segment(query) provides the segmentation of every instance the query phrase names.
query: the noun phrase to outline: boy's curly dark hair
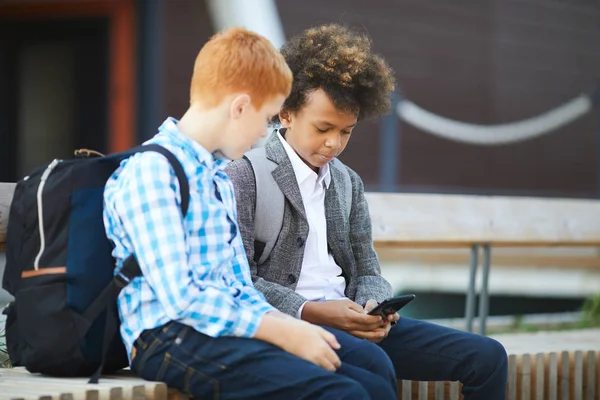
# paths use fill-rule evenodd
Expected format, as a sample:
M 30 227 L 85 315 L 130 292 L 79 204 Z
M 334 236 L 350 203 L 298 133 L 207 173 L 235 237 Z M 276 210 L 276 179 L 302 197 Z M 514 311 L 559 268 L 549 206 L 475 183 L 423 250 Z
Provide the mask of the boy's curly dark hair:
M 394 90 L 395 82 L 393 71 L 382 57 L 371 52 L 371 40 L 367 35 L 361 34 L 339 24 L 328 24 L 308 29 L 282 46 L 281 51 L 293 74 L 293 83 L 291 92 L 283 106 L 283 110 L 292 111 L 299 110 L 304 104 L 309 93 L 320 88 L 324 90 L 337 108 L 344 111 L 358 114 L 358 120 L 371 119 L 386 114 L 390 107 L 390 93 Z M 280 122 L 277 115 L 273 122 Z

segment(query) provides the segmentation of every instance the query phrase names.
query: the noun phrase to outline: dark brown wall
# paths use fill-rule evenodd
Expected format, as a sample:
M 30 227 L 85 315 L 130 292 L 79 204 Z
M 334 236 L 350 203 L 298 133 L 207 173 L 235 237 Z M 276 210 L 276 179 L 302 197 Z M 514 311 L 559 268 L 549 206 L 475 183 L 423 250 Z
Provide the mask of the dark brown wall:
M 373 37 L 375 49 L 386 57 L 395 71 L 404 96 L 428 110 L 456 120 L 482 124 L 509 122 L 533 116 L 559 105 L 585 91 L 593 90 L 600 75 L 600 2 L 593 0 L 564 1 L 554 0 L 454 0 L 450 2 L 429 0 L 400 1 L 396 0 L 317 0 L 287 1 L 279 0 L 277 4 L 288 38 L 313 25 L 329 22 L 342 22 L 366 31 Z M 462 144 L 435 137 L 402 123 L 397 185 L 403 190 L 421 188 L 440 190 L 593 197 L 596 193 L 597 131 L 593 115 L 589 115 L 566 127 L 535 140 L 498 147 L 483 147 Z M 357 129 L 342 159 L 358 171 L 369 186 L 376 189 L 379 179 L 379 123 L 365 123 Z
M 164 60 L 162 88 L 164 95 L 163 107 L 165 115 L 180 118 L 189 106 L 189 88 L 195 59 L 200 49 L 213 33 L 213 27 L 204 1 L 180 0 L 163 0 L 164 13 L 163 18 L 164 27 L 163 46 Z

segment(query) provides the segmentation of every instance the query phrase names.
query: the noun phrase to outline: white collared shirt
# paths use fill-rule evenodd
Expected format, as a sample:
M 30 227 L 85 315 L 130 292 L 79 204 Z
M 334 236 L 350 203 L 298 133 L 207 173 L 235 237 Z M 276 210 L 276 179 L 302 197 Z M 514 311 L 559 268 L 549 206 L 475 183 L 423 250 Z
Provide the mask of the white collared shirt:
M 328 252 L 327 235 L 327 226 L 325 212 L 325 193 L 331 182 L 329 163 L 319 169 L 319 174 L 313 171 L 297 154 L 279 133 L 276 133 L 281 141 L 290 160 L 299 186 L 309 227 L 309 231 L 305 246 L 302 267 L 296 288 L 296 292 L 311 301 L 325 301 L 345 298 L 346 281 L 342 275 L 342 270 L 335 262 L 333 256 Z M 298 311 L 297 317 L 300 318 L 305 302 Z

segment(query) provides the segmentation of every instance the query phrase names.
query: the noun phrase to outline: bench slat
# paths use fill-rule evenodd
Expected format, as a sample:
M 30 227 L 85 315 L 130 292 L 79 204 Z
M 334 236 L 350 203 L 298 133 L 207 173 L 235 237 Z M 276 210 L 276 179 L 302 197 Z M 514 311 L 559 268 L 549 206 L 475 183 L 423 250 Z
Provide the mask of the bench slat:
M 450 246 L 469 246 L 474 243 L 490 243 L 496 246 L 549 245 L 584 244 L 593 246 L 600 244 L 600 202 L 593 200 L 523 198 L 517 197 L 457 195 L 414 194 L 400 193 L 366 193 L 373 225 L 373 236 L 376 243 L 383 246 L 405 244 L 429 246 L 435 244 Z
M 574 369 L 573 387 L 574 395 L 574 400 L 583 400 L 583 351 L 576 351 L 574 361 L 575 364 Z
M 2 388 L 4 389 L 5 385 L 14 385 L 18 387 L 27 387 L 31 389 L 34 389 L 38 392 L 47 390 L 50 392 L 58 391 L 59 392 L 65 392 L 65 388 L 68 387 L 67 392 L 73 397 L 77 399 L 94 400 L 100 400 L 99 390 L 71 385 L 66 385 L 64 380 L 56 379 L 58 380 L 47 380 L 39 382 L 33 381 L 31 377 L 26 376 L 22 377 L 12 375 L 8 381 L 3 381 Z
M 544 369 L 545 363 L 545 355 L 542 353 L 538 353 L 536 356 L 536 400 L 544 400 L 544 392 L 545 386 L 544 377 L 545 367 Z
M 445 382 L 439 381 L 435 383 L 435 399 L 438 400 L 444 400 L 445 396 L 444 388 L 445 384 Z
M 402 380 L 402 386 L 401 390 L 402 400 L 411 400 L 412 398 L 412 381 Z
M 418 385 L 418 400 L 428 400 L 428 382 L 419 382 Z
M 561 353 L 561 377 L 560 384 L 561 400 L 570 400 L 570 359 L 568 350 Z
M 586 389 L 586 400 L 593 400 L 595 397 L 595 367 L 596 363 L 595 356 L 595 352 L 590 350 L 587 354 L 587 361 L 586 370 L 587 368 L 585 391 Z
M 549 360 L 548 383 L 548 392 L 549 400 L 557 400 L 558 396 L 557 397 L 558 384 L 557 386 L 558 372 L 558 358 L 557 353 L 553 352 L 549 356 Z
M 460 383 L 456 381 L 454 382 L 452 382 L 450 386 L 450 400 L 458 400 L 461 398 L 460 389 Z
M 522 356 L 521 361 L 520 370 L 521 368 L 521 399 L 530 399 L 531 393 L 531 358 L 530 354 L 526 354 Z
M 515 354 L 510 354 L 508 360 L 508 380 L 507 384 L 508 388 L 507 393 L 507 400 L 517 400 L 517 359 Z
M 165 383 L 145 381 L 125 371 L 121 374 L 107 376 L 103 376 L 98 384 L 87 384 L 88 378 L 58 378 L 31 374 L 23 368 L 15 368 L 11 369 L 0 369 L 0 378 L 2 378 L 2 388 L 5 382 L 12 382 L 23 387 L 34 388 L 41 394 L 45 391 L 52 391 L 67 388 L 66 392 L 74 395 L 75 399 L 104 400 L 119 400 L 123 399 L 140 400 L 148 399 L 161 400 L 167 400 L 167 389 Z
M 129 381 L 132 381 L 139 385 L 143 385 L 145 389 L 145 398 L 148 400 L 166 400 L 168 396 L 168 389 L 165 383 L 157 382 L 143 381 L 132 372 L 130 371 L 123 371 L 118 375 L 105 375 L 101 378 L 104 380 Z

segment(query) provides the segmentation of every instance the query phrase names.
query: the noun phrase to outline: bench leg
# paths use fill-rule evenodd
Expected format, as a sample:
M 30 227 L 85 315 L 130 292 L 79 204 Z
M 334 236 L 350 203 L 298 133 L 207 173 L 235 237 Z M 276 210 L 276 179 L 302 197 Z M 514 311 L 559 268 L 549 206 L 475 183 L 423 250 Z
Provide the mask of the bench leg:
M 478 258 L 479 244 L 473 244 L 471 248 L 469 279 L 466 302 L 465 316 L 466 322 L 466 332 L 473 332 L 473 322 L 475 315 L 475 298 L 476 294 L 475 290 L 476 280 L 476 276 L 478 264 Z
M 482 286 L 479 305 L 479 312 L 480 324 L 479 328 L 481 336 L 486 334 L 486 323 L 489 311 L 489 279 L 491 259 L 491 244 L 486 244 L 483 248 L 483 267 Z

